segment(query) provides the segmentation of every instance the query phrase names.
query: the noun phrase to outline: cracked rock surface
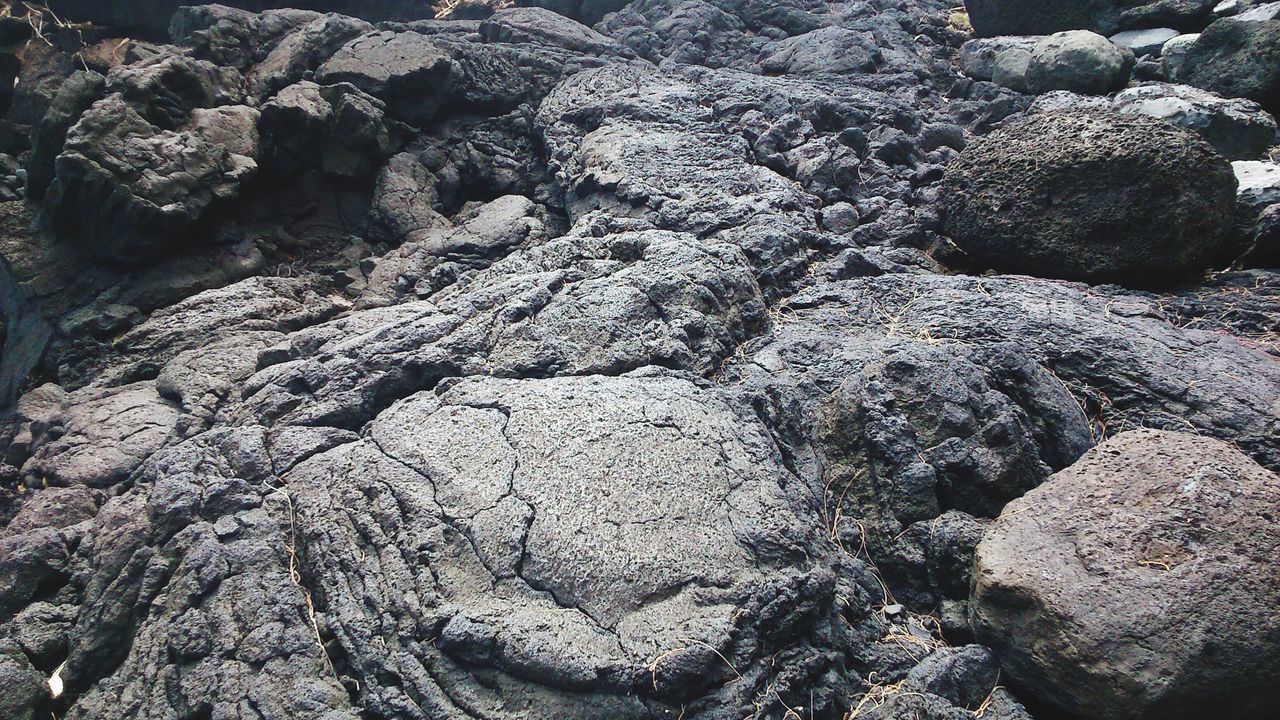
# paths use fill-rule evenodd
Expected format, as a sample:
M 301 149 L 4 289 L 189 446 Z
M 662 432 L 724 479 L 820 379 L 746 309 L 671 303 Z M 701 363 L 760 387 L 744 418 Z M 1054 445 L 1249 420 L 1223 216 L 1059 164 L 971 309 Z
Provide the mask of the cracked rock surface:
M 991 567 L 994 544 L 1039 517 L 1036 504 L 1105 456 L 1109 473 L 1156 483 L 1138 470 L 1191 444 L 1263 486 L 1280 466 L 1280 272 L 1207 266 L 1236 215 L 1229 187 L 1203 203 L 1189 262 L 1161 251 L 1159 226 L 1131 229 L 1149 242 L 1103 285 L 1057 280 L 1062 262 L 1033 264 L 999 251 L 1001 275 L 987 273 L 954 228 L 948 174 L 1037 116 L 1030 97 L 960 73 L 965 33 L 944 0 L 821 2 L 814 0 L 547 0 L 435 18 L 393 2 L 164 7 L 131 23 L 98 8 L 72 51 L 0 21 L 0 54 L 19 64 L 12 108 L 0 121 L 0 166 L 26 198 L 0 202 L 0 405 L 0 717 L 105 720 L 675 719 L 1026 719 L 1043 707 L 1081 708 L 1034 642 L 971 591 L 973 566 Z M 1097 671 L 1134 697 L 1171 703 L 1211 681 L 1265 691 L 1254 668 L 1225 663 L 1222 676 L 1196 675 L 1182 646 L 1162 657 L 1177 680 L 1152 679 L 1134 664 Z M 1118 115 L 1212 164 L 1177 170 L 1200 179 L 1226 161 L 1188 130 Z M 1197 628 L 1234 621 L 1201 590 L 1153 584 L 1150 591 L 1180 593 L 1178 616 Z M 1275 124 L 1243 100 L 1221 124 L 1183 122 L 1217 138 L 1237 121 L 1256 131 L 1239 153 L 1257 151 Z M 1266 580 L 1257 538 L 1250 564 L 1219 562 L 1213 582 Z M 1263 591 L 1230 596 L 1242 618 L 1269 617 Z M 1171 223 L 1167 198 L 1125 216 Z M 1231 646 L 1274 659 L 1274 632 L 1261 638 Z M 1133 463 L 1107 449 L 1137 436 L 1146 448 Z M 1030 214 L 1038 201 L 1016 182 L 1001 191 Z M 1075 519 L 1073 503 L 1055 500 L 1045 518 Z

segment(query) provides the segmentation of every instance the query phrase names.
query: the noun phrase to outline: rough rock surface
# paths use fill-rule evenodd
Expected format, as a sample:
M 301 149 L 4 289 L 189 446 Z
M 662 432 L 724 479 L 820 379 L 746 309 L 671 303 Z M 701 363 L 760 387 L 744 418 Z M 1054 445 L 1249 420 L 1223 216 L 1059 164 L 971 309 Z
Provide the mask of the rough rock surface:
M 1188 49 L 1179 76 L 1182 81 L 1211 90 L 1227 97 L 1244 97 L 1256 101 L 1274 115 L 1280 113 L 1280 18 L 1265 20 L 1247 20 L 1233 17 L 1218 20 L 1205 29 Z
M 975 31 L 981 36 L 1016 35 L 1024 34 L 1045 35 L 1068 30 L 1090 30 L 1109 36 L 1118 30 L 1164 28 L 1183 30 L 1202 27 L 1210 20 L 1217 0 L 1090 0 L 1079 2 L 1055 2 L 1051 0 L 969 0 L 965 3 Z
M 1235 206 L 1236 182 L 1229 163 L 1194 134 L 1148 117 L 1122 114 L 1110 110 L 1070 109 L 1035 114 L 971 144 L 947 173 L 946 229 L 977 265 L 1049 277 L 1146 285 L 1182 279 L 1189 273 L 1203 269 L 1227 239 Z
M 1212 274 L 1196 284 L 1146 292 L 1017 276 L 973 277 L 945 225 L 947 167 L 1027 111 L 1033 99 L 961 70 L 968 33 L 949 0 L 527 0 L 503 9 L 469 1 L 443 20 L 397 17 L 398 2 L 336 0 L 293 11 L 197 4 L 172 13 L 169 36 L 122 26 L 60 29 L 45 15 L 46 45 L 25 20 L 0 18 L 0 50 L 17 61 L 12 102 L 0 122 L 0 199 L 0 234 L 0 404 L 0 718 L 172 718 L 789 719 L 1027 718 L 1038 697 L 998 679 L 999 656 L 975 641 L 967 619 L 974 549 L 1002 509 L 1111 435 L 1136 427 L 1182 428 L 1233 443 L 1266 467 L 1280 468 L 1279 273 L 1261 268 Z
M 1027 111 L 1033 113 L 1069 109 L 1111 109 L 1124 113 L 1144 115 L 1192 130 L 1208 142 L 1221 154 L 1231 160 L 1253 160 L 1264 156 L 1276 143 L 1276 120 L 1254 102 L 1239 98 L 1224 98 L 1211 92 L 1190 86 L 1164 83 L 1150 83 L 1128 88 L 1109 98 L 1080 95 L 1064 91 L 1057 91 L 1038 96 Z
M 1113 105 L 1119 111 L 1147 115 L 1193 130 L 1211 144 L 1219 153 L 1232 160 L 1244 160 L 1260 157 L 1276 143 L 1276 120 L 1253 101 L 1238 99 L 1225 99 L 1208 92 L 1184 85 L 1153 84 L 1128 89 L 1116 94 Z
M 1280 547 L 1275 511 L 1280 505 L 1280 479 L 1226 443 L 1183 433 L 1136 431 L 1116 436 L 1008 507 L 978 547 L 973 608 L 978 638 L 994 646 L 1011 680 L 1037 689 L 1043 699 L 1078 717 L 1127 718 L 1263 717 L 1280 699 L 1280 692 L 1272 680 L 1280 670 L 1280 650 L 1273 641 L 1279 631 L 1272 609 L 1280 597 L 1280 580 L 1274 558 Z

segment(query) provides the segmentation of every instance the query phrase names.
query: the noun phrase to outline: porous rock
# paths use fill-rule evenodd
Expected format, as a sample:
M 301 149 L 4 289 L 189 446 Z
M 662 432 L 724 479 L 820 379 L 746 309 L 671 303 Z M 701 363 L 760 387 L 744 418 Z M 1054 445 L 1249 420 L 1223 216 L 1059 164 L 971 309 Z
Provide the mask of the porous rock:
M 1274 513 L 1280 505 L 1280 479 L 1224 442 L 1173 432 L 1133 431 L 1115 437 L 1006 508 L 978 547 L 972 608 L 978 638 L 995 649 L 1008 676 L 1071 715 L 1101 718 L 1195 718 L 1209 713 L 1226 718 L 1259 718 L 1279 701 L 1274 681 L 1280 665 L 1273 608 L 1280 588 L 1273 559 L 1280 548 Z
M 1280 19 L 1250 20 L 1231 17 L 1217 20 L 1204 30 L 1187 50 L 1179 76 L 1183 82 L 1207 89 L 1228 97 L 1243 97 L 1255 101 L 1274 115 L 1280 113 Z
M 1235 204 L 1235 181 L 1229 163 L 1193 133 L 1150 118 L 1099 110 L 1063 110 L 1031 115 L 971 144 L 947 172 L 946 229 L 978 265 L 1046 277 L 1143 284 L 1174 280 L 1203 268 L 1225 241 Z
M 168 46 L 105 39 L 79 57 L 108 78 L 72 74 L 80 58 L 37 41 L 23 46 L 13 109 L 0 123 L 0 154 L 54 170 L 69 128 L 114 96 L 157 133 L 172 132 L 259 164 L 233 197 L 205 206 L 161 258 L 106 263 L 57 228 L 27 232 L 21 203 L 0 204 L 5 385 L 22 396 L 14 416 L 0 419 L 0 531 L 0 636 L 16 641 L 31 692 L 56 673 L 65 683 L 57 715 L 77 720 L 260 717 L 355 718 L 745 718 L 933 717 L 1026 720 L 1027 712 L 994 679 L 990 650 L 943 645 L 971 639 L 963 614 L 975 545 L 1005 504 L 1073 462 L 1098 439 L 1136 425 L 1188 428 L 1228 440 L 1275 468 L 1279 375 L 1263 331 L 1274 326 L 1274 272 L 1225 273 L 1175 293 L 1141 293 L 1028 278 L 944 275 L 960 254 L 942 233 L 943 169 L 969 143 L 1016 117 L 1032 99 L 956 72 L 963 19 L 946 0 L 833 4 L 819 0 L 532 0 L 566 16 L 466 2 L 452 19 L 378 24 L 307 10 L 255 11 L 203 4 L 178 12 Z M 29 157 L 24 137 L 60 87 L 66 88 Z M 0 189 L 21 188 L 16 170 L 0 156 Z M 384 17 L 398 3 L 367 0 L 357 14 Z M 18 690 L 21 713 L 48 709 Z M 351 0 L 316 0 L 307 6 L 332 12 Z

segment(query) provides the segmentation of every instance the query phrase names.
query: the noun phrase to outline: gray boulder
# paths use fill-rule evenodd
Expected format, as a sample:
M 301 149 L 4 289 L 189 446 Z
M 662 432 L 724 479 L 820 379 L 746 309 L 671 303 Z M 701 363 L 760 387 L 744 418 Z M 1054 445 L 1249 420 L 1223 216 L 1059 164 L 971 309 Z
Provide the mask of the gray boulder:
M 1254 208 L 1259 208 L 1280 202 L 1280 165 L 1271 162 L 1259 161 L 1239 161 L 1232 164 L 1238 183 L 1238 197 L 1241 204 Z
M 1187 51 L 1179 77 L 1189 84 L 1207 89 L 1228 97 L 1244 97 L 1257 102 L 1274 115 L 1280 114 L 1280 19 L 1249 20 L 1232 17 L 1217 20 L 1204 30 Z
M 609 55 L 634 58 L 635 54 L 632 50 L 619 42 L 567 17 L 542 8 L 506 8 L 498 11 L 490 18 L 480 24 L 481 37 L 488 42 L 523 43 L 536 43 L 553 45 L 569 50 L 586 54 Z
M 1205 267 L 1226 239 L 1235 209 L 1236 182 L 1229 163 L 1192 132 L 1147 117 L 1100 110 L 1084 109 L 1048 112 L 1027 117 L 970 143 L 944 177 L 945 232 L 980 266 L 1047 277 L 1151 285 L 1178 279 Z
M 1182 73 L 1187 52 L 1199 37 L 1199 33 L 1179 35 L 1167 41 L 1161 50 L 1161 66 L 1166 79 L 1171 82 L 1179 80 Z
M 1233 16 L 1235 19 L 1249 21 L 1260 21 L 1280 19 L 1280 2 L 1268 2 L 1253 5 L 1247 9 Z
M 1050 92 L 1038 97 L 1028 109 L 1028 113 L 1040 113 L 1058 110 L 1113 110 L 1123 113 L 1149 116 L 1194 131 L 1228 159 L 1250 159 L 1260 157 L 1276 142 L 1276 123 L 1272 116 L 1254 102 L 1239 98 L 1225 98 L 1193 86 L 1162 83 L 1152 83 L 1123 90 L 1111 98 L 1081 95 L 1063 91 Z
M 385 102 L 389 116 L 412 125 L 428 124 L 443 112 L 454 113 L 467 110 L 491 113 L 512 109 L 531 91 L 522 72 L 507 54 L 493 51 L 491 46 L 479 47 L 470 43 L 458 43 L 416 32 L 383 31 L 360 36 L 348 42 L 315 71 L 315 81 L 323 85 L 350 83 L 364 92 Z
M 321 86 L 305 80 L 283 89 L 263 105 L 260 126 L 264 144 L 264 165 L 273 172 L 288 176 L 310 169 L 318 169 L 331 175 L 354 178 L 369 175 L 403 143 L 404 127 L 388 117 L 385 103 L 348 83 Z
M 1166 27 L 1188 32 L 1200 29 L 1212 19 L 1212 11 L 1217 0 L 1113 0 L 1121 9 L 1119 23 L 1123 29 L 1134 29 Z
M 996 56 L 992 70 L 992 81 L 998 85 L 1022 93 L 1032 93 L 1027 78 L 1032 56 L 1032 50 L 1019 47 L 1014 47 L 1001 52 Z
M 776 50 L 761 63 L 766 72 L 787 73 L 867 73 L 876 71 L 885 60 L 884 54 L 878 46 L 876 38 L 869 32 L 835 27 L 827 27 L 799 36 L 786 39 L 779 43 Z
M 1087 0 L 1080 2 L 1057 2 L 1053 0 L 968 0 L 965 4 L 972 25 L 977 35 L 983 37 L 1006 35 L 1045 35 L 1066 30 L 1089 29 L 1109 34 L 1119 29 L 1119 10 L 1111 0 Z
M 1012 49 L 1019 49 L 1030 53 L 1040 38 L 1031 36 L 1002 36 L 990 38 L 977 38 L 966 41 L 961 47 L 960 52 L 961 70 L 970 77 L 982 80 L 991 80 L 994 76 L 997 60 L 1005 52 Z
M 258 97 L 265 99 L 275 92 L 303 79 L 304 74 L 315 69 L 354 37 L 372 32 L 374 28 L 369 23 L 344 16 L 329 14 L 316 19 L 291 32 L 276 44 L 261 62 L 256 64 L 248 76 L 251 91 Z
M 238 196 L 242 183 L 256 173 L 257 162 L 209 139 L 211 128 L 206 124 L 200 133 L 189 129 L 166 130 L 154 126 L 118 93 L 94 103 L 67 133 L 48 200 L 47 215 L 55 228 L 79 240 L 93 253 L 118 262 L 137 263 L 190 246 L 194 226 L 211 206 Z M 234 116 L 227 116 L 229 135 L 241 121 Z
M 1225 442 L 1187 434 L 1145 430 L 1120 434 L 1006 508 L 977 549 L 972 606 L 978 640 L 995 649 L 1009 678 L 1070 715 L 1108 720 L 1188 719 L 1208 716 L 1241 720 L 1267 717 L 1280 701 L 1280 622 L 1273 610 L 1280 601 L 1280 567 L 1274 562 L 1280 543 L 1275 513 L 1280 504 L 1280 479 Z
M 1117 89 L 1127 82 L 1133 63 L 1132 53 L 1127 54 L 1104 37 L 1093 32 L 1080 30 L 1056 33 L 1039 41 L 1031 52 L 1027 67 L 1026 82 L 1029 91 L 1036 94 L 1057 90 L 1065 90 L 1085 94 L 1103 94 Z
M 1254 102 L 1242 99 L 1225 99 L 1213 93 L 1187 85 L 1153 84 L 1127 89 L 1117 94 L 1113 101 L 1113 107 L 1120 112 L 1142 114 L 1163 120 L 1196 132 L 1228 159 L 1240 160 L 1260 157 L 1275 144 L 1277 127 L 1275 119 Z
M 19 643 L 4 637 L 0 642 L 0 711 L 9 720 L 37 720 L 50 714 L 48 708 L 52 704 L 46 679 L 34 669 Z
M 1044 35 L 1066 30 L 1086 29 L 1108 35 L 1120 30 L 1167 27 L 1188 31 L 1202 27 L 1210 17 L 1216 0 L 1089 0 L 1078 2 L 1056 2 L 1052 0 L 969 0 L 965 3 L 975 32 L 982 37 L 1005 35 Z
M 1247 267 L 1275 267 L 1280 261 L 1280 164 L 1258 161 L 1240 161 L 1233 164 L 1239 187 L 1236 221 L 1241 231 L 1239 242 L 1231 247 L 1228 259 Z

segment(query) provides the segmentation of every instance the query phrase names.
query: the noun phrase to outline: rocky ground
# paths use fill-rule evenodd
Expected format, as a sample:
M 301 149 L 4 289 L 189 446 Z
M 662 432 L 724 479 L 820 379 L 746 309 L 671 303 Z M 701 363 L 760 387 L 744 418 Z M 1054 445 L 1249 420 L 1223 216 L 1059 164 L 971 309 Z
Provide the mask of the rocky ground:
M 967 12 L 949 0 L 537 0 L 509 3 L 319 2 L 202 4 L 65 1 L 8 7 L 0 25 L 0 293 L 0 405 L 0 719 L 656 719 L 1273 718 L 1280 695 L 1280 236 L 1280 2 L 970 0 Z

